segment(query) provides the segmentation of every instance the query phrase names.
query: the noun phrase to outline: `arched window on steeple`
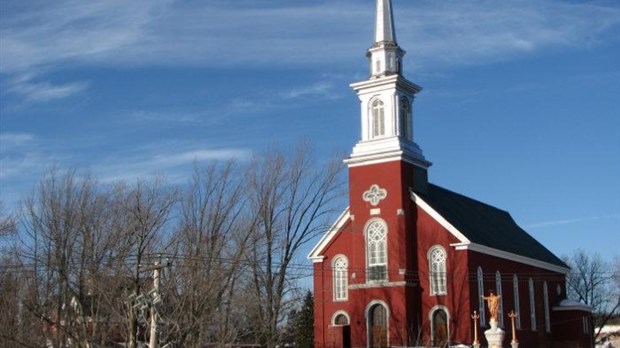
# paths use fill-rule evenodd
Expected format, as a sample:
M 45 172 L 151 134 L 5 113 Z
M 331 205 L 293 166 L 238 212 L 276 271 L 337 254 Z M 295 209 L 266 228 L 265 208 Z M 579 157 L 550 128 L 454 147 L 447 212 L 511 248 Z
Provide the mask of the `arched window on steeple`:
M 407 97 L 404 96 L 400 98 L 400 136 L 410 140 L 412 139 L 411 108 L 409 100 Z
M 372 126 L 371 132 L 372 138 L 383 136 L 385 135 L 385 112 L 384 103 L 379 99 L 375 99 L 371 105 L 371 113 L 372 121 L 371 128 Z

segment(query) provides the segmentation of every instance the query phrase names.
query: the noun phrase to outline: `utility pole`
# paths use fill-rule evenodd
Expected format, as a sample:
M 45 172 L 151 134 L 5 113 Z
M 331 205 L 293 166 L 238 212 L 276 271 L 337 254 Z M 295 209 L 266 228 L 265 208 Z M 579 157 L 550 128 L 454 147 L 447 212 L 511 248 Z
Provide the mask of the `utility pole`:
M 150 334 L 149 343 L 149 348 L 158 348 L 158 334 L 157 330 L 158 316 L 159 315 L 155 307 L 155 304 L 159 303 L 161 300 L 159 292 L 160 280 L 160 270 L 170 265 L 170 262 L 163 264 L 156 260 L 154 266 L 142 269 L 142 271 L 153 271 L 153 289 L 150 293 L 151 297 L 151 314 Z
M 155 303 L 153 303 L 151 307 L 151 320 L 150 337 L 149 348 L 157 348 L 158 341 L 157 338 L 157 320 L 158 320 L 157 316 L 158 314 L 155 308 Z M 154 272 L 153 276 L 154 280 L 154 296 L 159 296 L 160 271 L 160 268 L 156 268 L 152 271 Z M 156 261 L 155 265 L 156 267 L 160 264 Z

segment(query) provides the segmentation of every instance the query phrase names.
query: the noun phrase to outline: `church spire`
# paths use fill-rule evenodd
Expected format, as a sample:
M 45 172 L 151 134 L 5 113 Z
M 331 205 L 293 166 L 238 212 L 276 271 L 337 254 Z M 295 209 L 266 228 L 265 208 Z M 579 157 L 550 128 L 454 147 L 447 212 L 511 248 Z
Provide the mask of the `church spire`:
M 396 38 L 394 28 L 394 24 L 392 11 L 391 0 L 377 0 L 377 12 L 375 34 L 375 45 L 382 43 L 391 43 L 396 44 Z
M 421 87 L 407 80 L 402 74 L 402 58 L 406 52 L 397 45 L 391 0 L 376 0 L 376 14 L 375 41 L 366 54 L 370 61 L 370 76 L 368 80 L 355 83 L 350 86 L 357 92 L 361 105 L 361 138 L 354 148 L 350 158 L 345 161 L 350 166 L 359 166 L 398 160 L 410 163 L 425 170 L 431 165 L 424 157 L 420 148 L 414 141 L 412 106 L 415 94 L 420 91 Z
M 402 58 L 405 53 L 397 44 L 391 3 L 391 0 L 377 0 L 375 36 L 375 42 L 368 51 L 368 56 L 370 60 L 371 67 L 371 78 L 377 78 L 389 75 L 397 74 L 401 75 L 402 63 Z

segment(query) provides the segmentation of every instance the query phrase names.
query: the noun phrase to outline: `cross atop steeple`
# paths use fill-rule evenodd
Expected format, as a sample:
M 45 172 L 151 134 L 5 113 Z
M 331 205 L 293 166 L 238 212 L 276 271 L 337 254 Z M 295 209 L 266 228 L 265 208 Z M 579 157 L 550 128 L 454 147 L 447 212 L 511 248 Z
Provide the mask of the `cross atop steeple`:
M 405 53 L 397 44 L 391 3 L 391 0 L 377 0 L 377 6 L 375 34 L 375 41 L 369 50 L 367 56 L 370 58 L 371 78 L 378 78 L 384 76 L 396 74 L 401 74 L 402 64 L 402 58 Z

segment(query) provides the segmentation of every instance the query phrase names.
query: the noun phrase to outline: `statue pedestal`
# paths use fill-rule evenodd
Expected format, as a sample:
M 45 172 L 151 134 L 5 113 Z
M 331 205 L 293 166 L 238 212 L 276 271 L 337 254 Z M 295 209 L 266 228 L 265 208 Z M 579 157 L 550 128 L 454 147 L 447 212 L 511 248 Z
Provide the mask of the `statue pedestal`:
M 498 327 L 497 321 L 492 319 L 490 322 L 491 328 L 485 331 L 485 335 L 488 343 L 488 348 L 499 348 L 503 347 L 503 341 L 505 337 L 505 333 L 502 329 Z

